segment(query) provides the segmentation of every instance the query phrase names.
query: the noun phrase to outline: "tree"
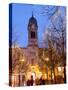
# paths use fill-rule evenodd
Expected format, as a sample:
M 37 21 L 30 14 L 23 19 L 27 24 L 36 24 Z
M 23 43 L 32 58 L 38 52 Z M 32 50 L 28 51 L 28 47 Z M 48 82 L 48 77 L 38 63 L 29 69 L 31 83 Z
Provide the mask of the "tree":
M 50 27 L 48 28 L 49 30 L 49 34 L 51 31 L 51 36 L 49 35 L 50 36 L 50 40 L 48 40 L 50 49 L 50 54 L 51 58 L 50 56 L 51 59 L 53 55 L 54 57 L 55 53 L 57 57 L 58 55 L 58 59 L 60 57 L 58 64 L 62 63 L 62 64 L 64 67 L 64 83 L 66 83 L 66 8 L 64 8 L 63 15 L 62 14 L 60 7 L 53 7 L 52 9 L 48 8 L 47 11 L 48 11 L 47 14 L 51 24 L 47 27 Z M 56 54 L 55 52 L 52 56 L 52 52 L 55 48 L 53 42 L 54 40 L 56 48 Z M 61 54 L 57 54 L 57 52 L 59 53 Z M 51 38 L 52 35 L 53 38 Z M 50 11 L 51 9 L 51 13 Z M 58 48 L 60 49 L 57 49 Z
M 14 47 L 13 49 L 12 47 L 12 73 L 18 73 L 19 83 L 18 84 L 20 87 L 20 80 L 21 82 L 20 78 L 21 76 L 20 75 L 21 73 L 26 75 L 27 69 L 28 71 L 28 66 L 27 62 L 24 58 L 23 51 L 23 49 L 18 47 Z M 26 67 L 26 68 L 25 69 L 25 67 Z
M 16 53 L 18 52 L 18 50 L 16 50 L 15 51 L 13 50 L 13 47 L 15 49 L 16 46 L 17 45 L 17 42 L 19 38 L 19 35 L 16 33 L 16 29 L 13 29 L 12 26 L 10 25 L 10 31 L 9 31 L 9 86 L 12 86 L 12 74 L 14 70 L 13 69 L 16 66 L 16 64 L 18 61 L 17 59 L 15 59 L 16 55 L 14 55 L 14 51 Z M 14 56 L 13 55 L 14 55 Z M 13 58 L 14 57 L 14 58 Z

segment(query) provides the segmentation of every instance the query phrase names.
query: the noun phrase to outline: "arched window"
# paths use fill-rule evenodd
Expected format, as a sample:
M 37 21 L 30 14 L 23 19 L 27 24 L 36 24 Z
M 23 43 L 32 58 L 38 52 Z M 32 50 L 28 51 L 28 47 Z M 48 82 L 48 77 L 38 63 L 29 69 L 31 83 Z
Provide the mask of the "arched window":
M 33 31 L 31 31 L 31 37 L 33 40 L 36 36 L 35 37 L 35 32 Z

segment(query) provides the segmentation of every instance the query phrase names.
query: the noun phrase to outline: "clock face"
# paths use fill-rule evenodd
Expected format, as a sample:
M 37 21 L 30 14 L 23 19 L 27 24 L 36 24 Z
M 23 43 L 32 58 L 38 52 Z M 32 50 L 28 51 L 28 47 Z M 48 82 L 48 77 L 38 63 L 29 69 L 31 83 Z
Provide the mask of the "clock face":
M 34 29 L 35 28 L 35 24 L 31 24 L 33 25 L 30 27 Z
M 35 30 L 35 24 L 33 24 L 28 27 L 30 31 L 31 30 Z
M 31 27 L 31 31 L 36 31 L 37 29 L 34 23 L 33 25 L 32 23 Z

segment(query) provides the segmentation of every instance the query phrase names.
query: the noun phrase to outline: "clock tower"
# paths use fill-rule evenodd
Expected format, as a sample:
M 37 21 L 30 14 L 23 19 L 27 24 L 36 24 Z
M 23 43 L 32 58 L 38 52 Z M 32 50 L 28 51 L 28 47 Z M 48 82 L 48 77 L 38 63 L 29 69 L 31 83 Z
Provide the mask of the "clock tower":
M 38 28 L 37 21 L 34 17 L 32 12 L 32 16 L 29 20 L 28 27 L 28 46 L 38 46 L 38 37 L 37 32 Z
M 38 37 L 37 33 L 38 35 L 37 31 L 38 33 L 38 28 L 37 21 L 32 12 L 32 15 L 29 20 L 28 25 L 28 48 L 29 52 L 28 50 L 29 58 L 29 64 L 33 65 L 37 64 L 38 60 Z

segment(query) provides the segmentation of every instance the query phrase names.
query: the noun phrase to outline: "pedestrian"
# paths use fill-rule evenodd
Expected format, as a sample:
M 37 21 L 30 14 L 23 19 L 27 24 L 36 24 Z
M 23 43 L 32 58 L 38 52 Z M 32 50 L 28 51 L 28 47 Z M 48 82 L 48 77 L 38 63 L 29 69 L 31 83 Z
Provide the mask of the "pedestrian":
M 27 86 L 30 86 L 30 80 L 28 78 L 27 82 Z
M 45 80 L 42 76 L 39 81 L 40 83 L 40 85 L 45 85 Z
M 34 80 L 33 81 L 33 76 L 31 74 L 30 85 L 31 86 L 33 86 Z

